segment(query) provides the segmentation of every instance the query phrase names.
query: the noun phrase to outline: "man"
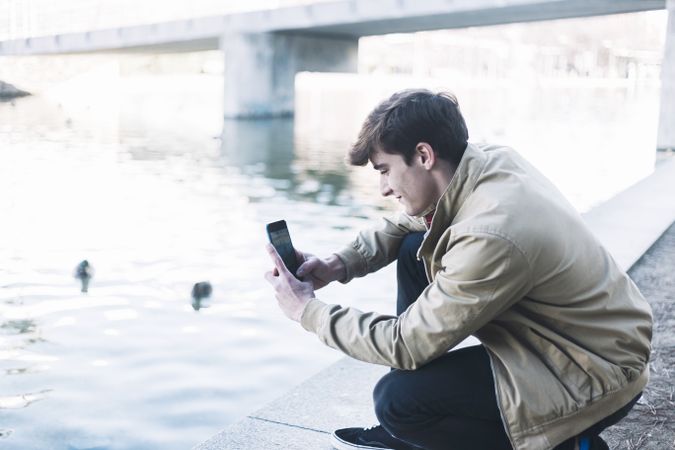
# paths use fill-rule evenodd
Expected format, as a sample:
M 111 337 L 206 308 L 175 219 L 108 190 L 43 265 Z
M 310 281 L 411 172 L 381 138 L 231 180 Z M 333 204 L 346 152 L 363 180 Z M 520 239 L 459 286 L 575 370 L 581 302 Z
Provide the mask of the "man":
M 468 144 L 468 132 L 454 96 L 415 89 L 396 94 L 376 107 L 367 118 L 350 153 L 351 164 L 364 165 L 370 162 L 380 174 L 381 195 L 396 197 L 406 212 L 374 229 L 365 231 L 348 247 L 324 259 L 300 253 L 303 262 L 298 272 L 304 281 L 297 280 L 287 271 L 273 247 L 267 246 L 276 268 L 266 274 L 283 312 L 328 345 L 356 359 L 392 367 L 374 389 L 375 410 L 380 426 L 335 430 L 331 441 L 337 449 L 571 449 L 608 448 L 598 433 L 628 414 L 647 382 L 651 335 L 651 310 L 639 291 L 587 228 L 577 212 L 545 177 L 509 148 Z M 320 302 L 313 291 L 333 281 L 345 282 L 379 269 L 398 258 L 398 316 L 393 317 Z M 450 351 L 472 334 L 482 345 Z

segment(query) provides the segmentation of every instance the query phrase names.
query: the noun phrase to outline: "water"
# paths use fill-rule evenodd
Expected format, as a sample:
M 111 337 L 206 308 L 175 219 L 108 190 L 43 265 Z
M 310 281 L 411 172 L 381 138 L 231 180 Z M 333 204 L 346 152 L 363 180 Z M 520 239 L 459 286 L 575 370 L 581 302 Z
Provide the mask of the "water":
M 376 173 L 370 169 L 345 167 L 343 155 L 369 108 L 386 94 L 420 80 L 305 74 L 298 77 L 297 118 L 266 121 L 220 121 L 221 86 L 217 77 L 185 78 L 112 79 L 106 88 L 78 95 L 71 85 L 50 97 L 31 97 L 0 106 L 0 447 L 10 449 L 189 448 L 282 393 L 341 356 L 283 317 L 262 275 L 271 267 L 264 249 L 264 224 L 285 217 L 297 247 L 325 256 L 351 239 L 355 232 L 396 207 L 378 197 Z M 456 89 L 474 141 L 495 140 L 513 145 L 549 175 L 582 212 L 648 174 L 653 169 L 658 96 L 655 88 L 571 86 L 526 86 L 521 83 L 483 86 L 458 83 Z M 319 291 L 321 299 L 392 313 L 394 273 L 391 266 L 375 276 Z M 189 299 L 193 283 L 208 279 L 214 286 L 213 298 L 204 309 L 194 310 Z M 96 271 L 88 294 L 81 294 L 72 273 L 78 261 L 89 259 Z

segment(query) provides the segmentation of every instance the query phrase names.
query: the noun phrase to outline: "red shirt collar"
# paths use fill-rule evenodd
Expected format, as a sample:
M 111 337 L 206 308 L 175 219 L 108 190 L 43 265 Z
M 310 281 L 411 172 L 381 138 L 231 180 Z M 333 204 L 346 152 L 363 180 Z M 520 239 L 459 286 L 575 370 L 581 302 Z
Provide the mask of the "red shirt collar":
M 424 216 L 425 221 L 428 229 L 430 229 L 432 221 L 434 214 L 435 211 L 433 211 L 428 214 Z

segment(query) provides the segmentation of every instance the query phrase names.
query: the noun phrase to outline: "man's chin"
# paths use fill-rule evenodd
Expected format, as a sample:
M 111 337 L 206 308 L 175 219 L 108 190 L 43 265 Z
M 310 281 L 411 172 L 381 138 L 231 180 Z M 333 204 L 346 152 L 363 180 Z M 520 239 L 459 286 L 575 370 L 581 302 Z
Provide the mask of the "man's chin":
M 423 212 L 416 209 L 413 209 L 408 207 L 404 207 L 404 210 L 406 214 L 410 216 L 419 217 L 422 213 Z

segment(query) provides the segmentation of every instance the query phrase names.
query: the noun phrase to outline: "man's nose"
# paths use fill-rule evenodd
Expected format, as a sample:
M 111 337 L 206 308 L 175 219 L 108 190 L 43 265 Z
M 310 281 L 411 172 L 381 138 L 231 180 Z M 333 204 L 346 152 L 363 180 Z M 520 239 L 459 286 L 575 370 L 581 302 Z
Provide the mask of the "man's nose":
M 384 197 L 388 196 L 392 194 L 392 190 L 389 186 L 385 177 L 383 175 L 380 179 L 380 189 L 381 193 Z

